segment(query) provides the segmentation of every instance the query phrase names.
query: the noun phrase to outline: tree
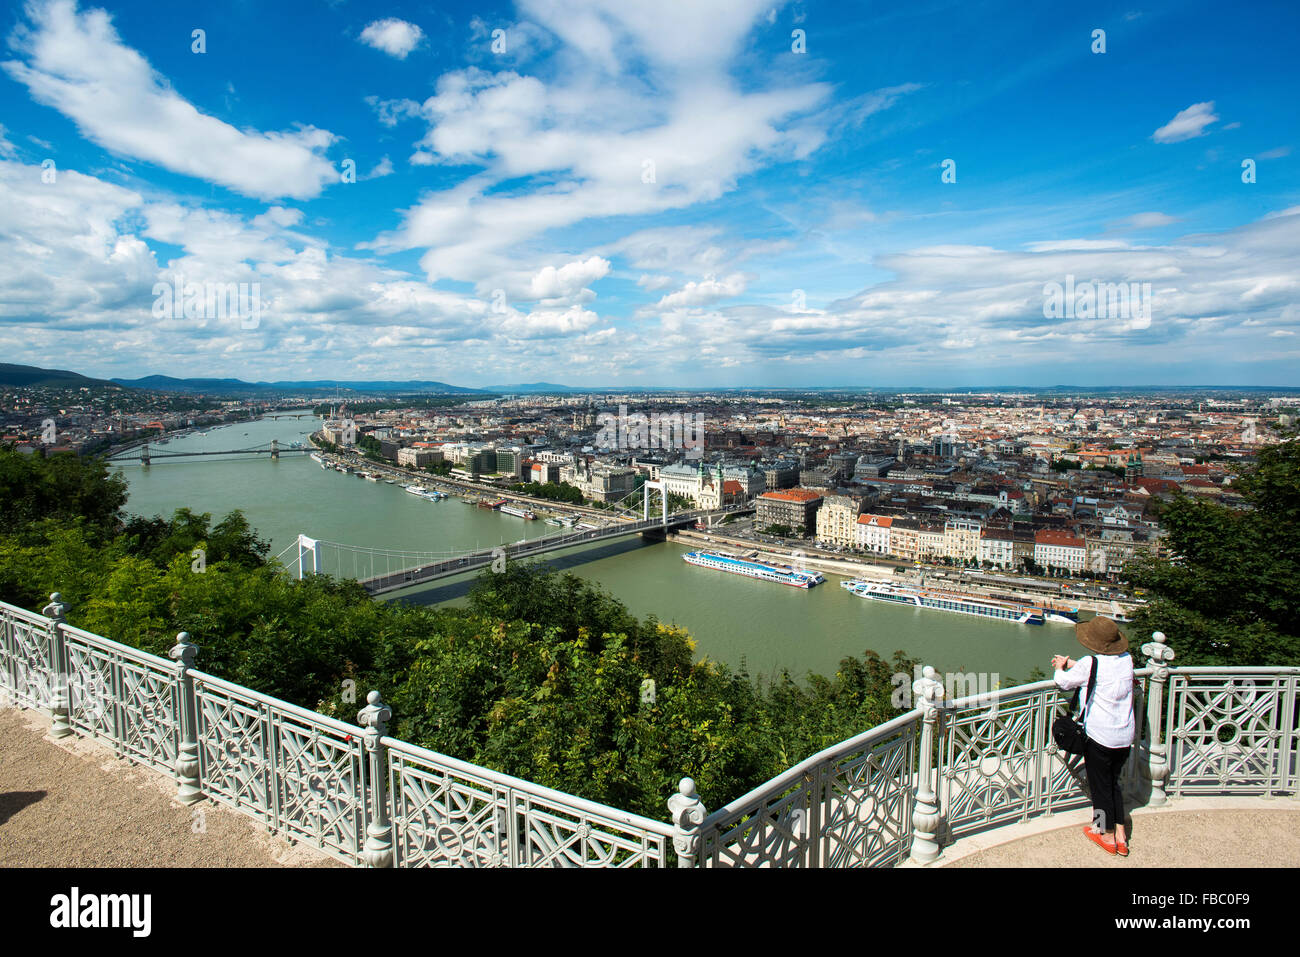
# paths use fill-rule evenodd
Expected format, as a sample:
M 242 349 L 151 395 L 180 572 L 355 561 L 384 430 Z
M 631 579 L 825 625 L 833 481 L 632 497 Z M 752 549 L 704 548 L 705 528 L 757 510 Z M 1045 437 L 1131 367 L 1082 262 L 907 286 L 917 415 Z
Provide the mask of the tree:
M 1260 450 L 1255 466 L 1241 469 L 1236 484 L 1248 508 L 1232 508 L 1178 494 L 1165 506 L 1161 521 L 1171 559 L 1140 558 L 1127 571 L 1131 583 L 1150 592 L 1151 600 L 1135 617 L 1136 631 L 1146 634 L 1159 629 L 1168 635 L 1182 664 L 1231 665 L 1292 665 L 1300 663 L 1300 596 L 1295 585 L 1300 574 L 1300 441 L 1293 439 Z

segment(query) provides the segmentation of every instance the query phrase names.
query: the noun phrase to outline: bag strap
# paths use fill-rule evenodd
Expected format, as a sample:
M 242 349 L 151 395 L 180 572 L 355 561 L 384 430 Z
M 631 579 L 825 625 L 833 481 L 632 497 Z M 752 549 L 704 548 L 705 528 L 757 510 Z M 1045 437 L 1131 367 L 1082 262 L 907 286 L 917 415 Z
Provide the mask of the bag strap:
M 1092 656 L 1090 667 L 1090 672 L 1087 684 L 1087 690 L 1081 722 L 1086 732 L 1086 718 L 1093 700 L 1099 666 L 1098 656 Z

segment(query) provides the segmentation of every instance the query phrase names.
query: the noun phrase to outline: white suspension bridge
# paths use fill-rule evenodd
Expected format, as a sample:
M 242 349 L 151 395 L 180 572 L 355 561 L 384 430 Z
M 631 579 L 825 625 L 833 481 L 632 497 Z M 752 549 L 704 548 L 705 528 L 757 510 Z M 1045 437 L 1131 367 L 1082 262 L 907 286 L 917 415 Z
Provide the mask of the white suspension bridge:
M 300 579 L 309 574 L 329 574 L 355 579 L 373 596 L 488 567 L 496 563 L 499 569 L 507 559 L 535 558 L 552 551 L 640 534 L 662 535 L 671 529 L 701 521 L 711 525 L 714 519 L 741 510 L 735 507 L 710 511 L 699 509 L 669 513 L 661 482 L 649 482 L 614 504 L 619 504 L 638 494 L 643 496 L 641 517 L 624 507 L 611 515 L 615 522 L 604 527 L 581 529 L 473 550 L 412 551 L 362 546 L 315 539 L 302 534 L 276 557 Z M 659 491 L 660 515 L 651 517 L 651 491 Z

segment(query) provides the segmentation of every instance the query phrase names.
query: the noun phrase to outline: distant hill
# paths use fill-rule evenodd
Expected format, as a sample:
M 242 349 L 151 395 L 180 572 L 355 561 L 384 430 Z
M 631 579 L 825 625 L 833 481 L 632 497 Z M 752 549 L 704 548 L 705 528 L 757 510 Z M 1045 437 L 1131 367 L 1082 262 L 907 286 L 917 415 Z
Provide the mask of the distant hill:
M 55 370 L 23 365 L 0 363 L 0 385 L 36 387 L 71 388 L 112 386 L 120 383 L 91 378 L 66 370 Z
M 470 389 L 436 381 L 400 381 L 380 380 L 372 381 L 304 380 L 265 382 L 248 382 L 237 379 L 175 378 L 158 374 L 136 379 L 113 379 L 115 383 L 134 388 L 161 391 L 204 393 L 313 392 L 331 394 L 338 390 L 345 392 L 379 392 L 457 394 L 480 394 L 483 390 Z
M 482 391 L 499 394 L 531 394 L 554 393 L 575 393 L 592 391 L 589 389 L 574 387 L 551 383 L 539 382 L 507 385 L 501 385 L 484 387 Z

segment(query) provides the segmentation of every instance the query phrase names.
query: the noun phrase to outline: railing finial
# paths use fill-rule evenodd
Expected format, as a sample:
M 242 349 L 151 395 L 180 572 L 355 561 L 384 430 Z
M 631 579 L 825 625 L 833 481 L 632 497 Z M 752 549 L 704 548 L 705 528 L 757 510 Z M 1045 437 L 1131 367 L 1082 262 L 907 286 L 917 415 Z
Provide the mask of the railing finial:
M 69 670 L 62 627 L 66 624 L 65 615 L 69 605 L 63 602 L 61 594 L 57 592 L 50 594 L 50 602 L 41 612 L 51 620 L 49 652 L 50 657 L 49 664 L 51 679 L 50 688 L 51 736 L 56 739 L 66 737 L 72 733 L 70 717 L 71 707 L 71 697 L 69 689 Z
M 1162 703 L 1164 688 L 1170 676 L 1169 664 L 1175 657 L 1175 652 L 1168 644 L 1163 632 L 1152 632 L 1152 641 L 1141 646 L 1141 653 L 1147 657 L 1152 671 L 1150 681 L 1151 690 L 1148 696 L 1148 723 L 1150 728 L 1149 763 L 1152 790 L 1148 803 L 1149 808 L 1168 804 L 1165 785 L 1169 770 L 1166 745 L 1162 733 Z
M 201 785 L 197 735 L 197 708 L 192 674 L 199 646 L 193 643 L 189 632 L 179 632 L 175 643 L 167 655 L 177 663 L 177 676 L 180 710 L 179 722 L 180 738 L 175 767 L 178 788 L 177 800 L 186 805 L 193 805 L 204 798 Z
M 49 618 L 59 622 L 63 622 L 69 605 L 62 601 L 61 593 L 55 592 L 50 595 L 50 603 L 42 609 L 42 614 Z
M 387 783 L 387 750 L 380 739 L 387 734 L 387 723 L 392 717 L 392 711 L 382 700 L 379 690 L 371 690 L 367 696 L 367 705 L 358 712 L 357 721 L 365 728 L 364 746 L 369 758 L 369 784 L 371 811 L 365 844 L 360 856 L 369 868 L 388 868 L 394 865 L 394 854 L 392 829 L 388 814 Z
M 919 746 L 919 762 L 917 788 L 912 819 L 914 836 L 910 859 L 923 865 L 936 860 L 940 853 L 938 838 L 942 828 L 942 817 L 933 781 L 932 758 L 939 709 L 944 693 L 943 683 L 937 679 L 935 669 L 927 665 L 913 684 L 913 693 L 922 713 L 922 729 Z
M 695 782 L 690 777 L 685 777 L 680 780 L 678 793 L 671 796 L 667 802 L 674 824 L 674 848 L 678 856 L 678 867 L 684 868 L 694 867 L 700 844 L 700 828 L 706 816 L 706 808 L 697 793 Z

